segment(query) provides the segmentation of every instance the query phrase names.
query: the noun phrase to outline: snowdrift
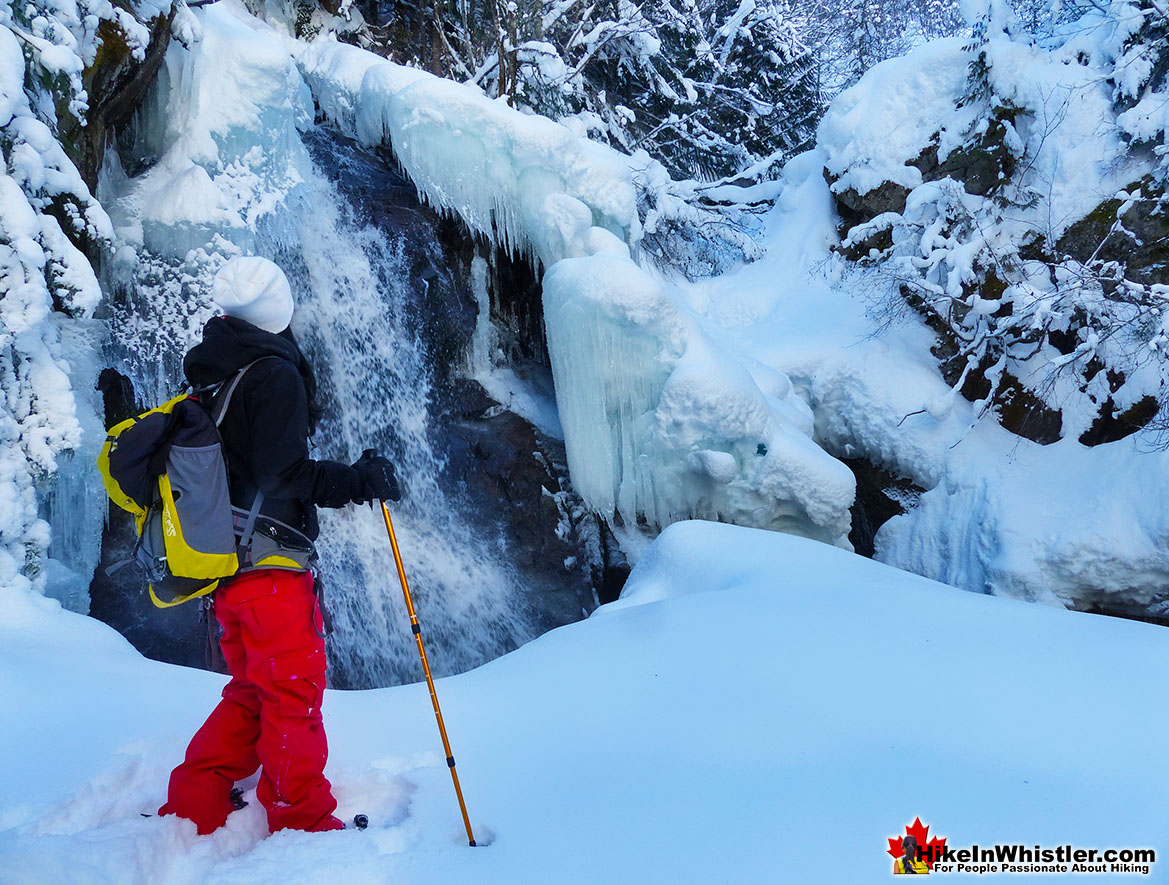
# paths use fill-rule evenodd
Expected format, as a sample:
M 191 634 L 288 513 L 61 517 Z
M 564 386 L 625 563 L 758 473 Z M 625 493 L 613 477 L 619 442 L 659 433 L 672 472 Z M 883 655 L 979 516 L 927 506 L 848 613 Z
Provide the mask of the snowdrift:
M 424 685 L 327 695 L 324 708 L 332 753 L 327 773 L 336 786 L 343 814 L 370 813 L 369 831 L 310 835 L 286 832 L 268 838 L 255 800 L 215 835 L 199 838 L 187 822 L 138 816 L 161 803 L 168 772 L 224 682 L 220 676 L 145 661 L 108 628 L 31 594 L 12 595 L 0 631 L 0 691 L 5 699 L 0 772 L 0 879 L 7 883 L 258 883 L 336 879 L 363 882 L 759 882 L 780 879 L 815 845 L 818 882 L 879 882 L 892 868 L 887 843 L 918 817 L 952 844 L 1008 842 L 1163 848 L 1169 819 L 1169 766 L 1161 749 L 1169 735 L 1169 711 L 1158 701 L 1169 671 L 1161 628 L 965 593 L 802 538 L 711 523 L 684 522 L 667 529 L 638 563 L 622 600 L 475 671 L 440 681 L 438 686 L 473 821 L 489 848 L 467 849 Z

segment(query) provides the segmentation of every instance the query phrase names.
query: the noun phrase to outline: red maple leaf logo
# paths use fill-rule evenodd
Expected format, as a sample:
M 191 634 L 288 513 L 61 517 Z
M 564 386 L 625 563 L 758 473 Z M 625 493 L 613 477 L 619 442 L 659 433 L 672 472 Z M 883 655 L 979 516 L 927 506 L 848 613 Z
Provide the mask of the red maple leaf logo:
M 931 870 L 936 859 L 940 858 L 946 843 L 945 837 L 929 839 L 929 827 L 923 824 L 918 816 L 912 825 L 906 826 L 905 835 L 914 837 L 919 848 L 923 850 L 923 859 Z M 905 854 L 902 845 L 902 837 L 889 837 L 888 842 L 889 846 L 886 852 L 897 860 Z

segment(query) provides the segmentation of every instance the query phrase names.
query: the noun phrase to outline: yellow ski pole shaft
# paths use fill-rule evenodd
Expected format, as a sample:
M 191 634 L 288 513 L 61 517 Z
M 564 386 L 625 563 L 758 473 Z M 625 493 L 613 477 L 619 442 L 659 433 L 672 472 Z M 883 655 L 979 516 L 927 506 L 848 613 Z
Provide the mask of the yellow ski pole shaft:
M 421 631 L 413 603 L 390 513 L 385 501 L 381 501 L 381 507 L 407 609 L 427 683 L 447 762 L 458 800 L 470 847 L 475 847 L 476 843 L 467 811 L 447 733 L 438 700 L 433 679 L 421 636 Z

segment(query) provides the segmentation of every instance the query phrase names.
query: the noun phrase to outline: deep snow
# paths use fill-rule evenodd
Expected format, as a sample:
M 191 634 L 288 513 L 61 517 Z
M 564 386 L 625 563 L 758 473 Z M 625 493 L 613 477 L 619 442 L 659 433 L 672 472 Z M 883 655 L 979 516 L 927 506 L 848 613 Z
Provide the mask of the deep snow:
M 886 843 L 917 817 L 953 844 L 1009 842 L 1164 848 L 1169 825 L 1169 711 L 1161 701 L 1169 667 L 1161 628 L 965 593 L 807 539 L 720 524 L 684 521 L 666 530 L 635 568 L 622 600 L 472 672 L 439 681 L 438 687 L 473 822 L 490 847 L 468 849 L 423 684 L 364 692 L 328 692 L 324 707 L 332 751 L 328 771 L 345 815 L 367 811 L 374 822 L 365 833 L 266 835 L 255 801 L 210 838 L 176 819 L 140 818 L 163 800 L 167 770 L 214 701 L 224 678 L 143 659 L 110 629 L 31 594 L 10 594 L 0 629 L 0 755 L 0 879 L 7 883 L 386 882 L 407 883 L 879 881 L 892 869 Z M 405 622 L 397 641 L 410 642 Z

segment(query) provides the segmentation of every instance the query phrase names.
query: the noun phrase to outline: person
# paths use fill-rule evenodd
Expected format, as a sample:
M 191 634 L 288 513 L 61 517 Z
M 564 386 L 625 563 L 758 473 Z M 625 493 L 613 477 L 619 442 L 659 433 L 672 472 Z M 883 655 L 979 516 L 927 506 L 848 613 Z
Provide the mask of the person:
M 918 848 L 915 836 L 908 834 L 902 838 L 903 856 L 894 860 L 894 874 L 929 874 L 930 870 L 925 861 L 918 858 Z
M 193 820 L 200 835 L 219 828 L 234 809 L 234 784 L 262 769 L 256 795 L 266 810 L 270 832 L 285 829 L 319 831 L 343 828 L 329 782 L 323 774 L 328 750 L 321 711 L 326 669 L 323 622 L 311 570 L 297 567 L 297 561 L 266 557 L 217 587 L 211 608 L 222 629 L 220 644 L 231 676 L 220 701 L 189 744 L 183 762 L 171 773 L 167 800 L 158 813 Z M 247 366 L 228 402 L 220 427 L 233 507 L 248 513 L 261 495 L 256 525 L 302 553 L 319 536 L 316 508 L 401 498 L 391 463 L 369 452 L 353 466 L 309 458 L 308 440 L 320 415 L 314 373 L 289 330 L 294 308 L 289 282 L 278 266 L 262 257 L 239 257 L 227 262 L 215 276 L 211 297 L 223 313 L 205 323 L 201 341 L 185 356 L 184 372 L 196 391 L 221 386 Z M 263 567 L 277 561 L 283 567 Z

